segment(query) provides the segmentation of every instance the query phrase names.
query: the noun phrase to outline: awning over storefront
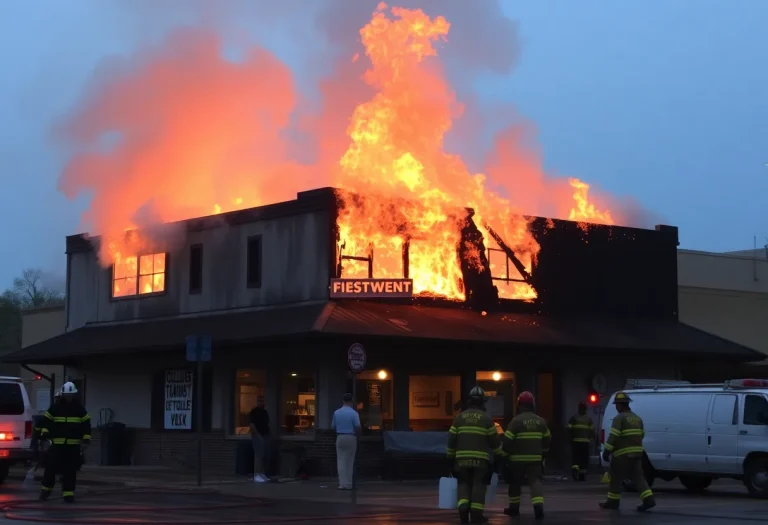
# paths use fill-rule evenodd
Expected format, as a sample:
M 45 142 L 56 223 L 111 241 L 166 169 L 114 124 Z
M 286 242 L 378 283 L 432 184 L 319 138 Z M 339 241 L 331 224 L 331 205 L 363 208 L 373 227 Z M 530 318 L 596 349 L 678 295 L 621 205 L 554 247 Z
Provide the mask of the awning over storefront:
M 338 301 L 310 305 L 267 309 L 237 313 L 224 313 L 167 319 L 88 325 L 5 356 L 3 361 L 29 363 L 62 362 L 89 356 L 141 350 L 146 351 L 183 347 L 186 336 L 196 334 L 211 335 L 214 344 L 227 344 L 295 335 L 350 335 L 476 342 L 559 348 L 577 348 L 594 351 L 620 350 L 679 353 L 727 358 L 736 361 L 754 361 L 765 357 L 756 351 L 678 322 L 636 318 L 558 317 L 504 313 L 481 313 L 459 308 L 353 301 Z

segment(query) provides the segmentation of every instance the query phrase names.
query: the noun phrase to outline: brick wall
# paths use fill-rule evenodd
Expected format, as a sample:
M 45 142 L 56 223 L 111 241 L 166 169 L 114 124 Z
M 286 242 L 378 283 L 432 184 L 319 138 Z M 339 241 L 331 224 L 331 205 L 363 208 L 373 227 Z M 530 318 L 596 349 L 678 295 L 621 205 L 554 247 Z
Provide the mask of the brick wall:
M 165 466 L 170 468 L 195 470 L 197 463 L 197 442 L 195 433 L 155 432 L 148 429 L 130 429 L 133 436 L 133 465 Z M 357 458 L 358 475 L 362 478 L 394 477 L 398 478 L 433 477 L 446 474 L 447 465 L 442 458 L 398 458 L 396 468 L 386 458 L 381 440 L 362 439 Z M 317 430 L 313 441 L 275 440 L 277 449 L 284 452 L 302 448 L 307 473 L 311 476 L 336 477 L 335 433 L 331 430 Z M 212 431 L 204 434 L 203 468 L 207 474 L 234 475 L 238 446 L 250 446 L 250 441 L 227 439 L 222 431 Z M 97 428 L 85 460 L 90 464 L 99 465 L 101 456 L 101 439 Z

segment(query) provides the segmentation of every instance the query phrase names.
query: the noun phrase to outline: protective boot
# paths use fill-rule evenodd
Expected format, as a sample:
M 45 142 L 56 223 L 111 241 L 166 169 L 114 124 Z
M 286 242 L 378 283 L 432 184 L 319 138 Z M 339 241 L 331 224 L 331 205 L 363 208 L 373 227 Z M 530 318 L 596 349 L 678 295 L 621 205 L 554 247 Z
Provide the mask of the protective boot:
M 470 522 L 470 516 L 469 509 L 467 508 L 459 508 L 459 512 L 460 522 L 462 524 L 469 524 Z
M 602 503 L 601 501 L 599 504 L 600 508 L 607 510 L 618 510 L 619 508 L 619 504 L 620 504 L 619 500 L 614 500 L 610 499 Z
M 544 513 L 543 504 L 539 503 L 533 505 L 535 519 L 539 520 L 543 519 L 544 515 Z
M 39 495 L 39 500 L 42 501 L 48 500 L 51 494 L 51 491 L 49 491 L 41 490 L 40 494 Z
M 574 481 L 578 481 L 579 473 L 579 469 L 577 466 L 573 466 L 575 467 L 572 467 L 572 477 Z
M 645 512 L 656 506 L 655 497 L 652 495 L 644 499 L 641 504 L 637 508 L 637 512 Z
M 516 517 L 520 515 L 519 509 L 519 505 L 513 505 L 509 504 L 511 505 L 503 510 L 504 514 L 505 514 L 512 517 Z
M 65 503 L 74 503 L 74 500 L 75 502 L 74 496 L 65 496 L 64 495 L 63 500 Z
M 488 523 L 488 518 L 485 517 L 483 511 L 477 510 L 472 510 L 470 514 L 470 524 L 484 524 Z
M 579 481 L 582 482 L 586 481 L 586 472 L 584 471 L 580 471 L 579 474 Z

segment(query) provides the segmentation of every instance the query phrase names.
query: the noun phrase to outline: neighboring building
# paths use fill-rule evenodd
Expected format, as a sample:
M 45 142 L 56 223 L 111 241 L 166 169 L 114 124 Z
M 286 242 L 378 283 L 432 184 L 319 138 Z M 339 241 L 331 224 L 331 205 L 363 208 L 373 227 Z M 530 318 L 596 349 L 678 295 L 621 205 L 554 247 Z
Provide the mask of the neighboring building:
M 65 333 L 66 329 L 66 318 L 65 305 L 22 310 L 22 349 Z M 54 380 L 54 388 L 60 388 L 64 381 L 65 373 L 65 367 L 58 365 L 36 365 L 32 363 L 25 363 L 31 370 L 22 368 L 19 375 L 25 380 L 26 388 L 34 410 L 41 413 L 49 408 L 51 399 L 51 384 L 44 379 L 34 380 L 37 373 Z
M 329 424 L 344 392 L 351 389 L 346 350 L 355 342 L 365 345 L 369 363 L 356 384 L 364 426 L 360 463 L 362 474 L 378 472 L 383 456 L 381 430 L 446 431 L 460 407 L 463 395 L 478 382 L 495 395 L 489 410 L 502 425 L 515 413 L 515 395 L 526 388 L 536 393 L 539 412 L 550 422 L 556 442 L 552 463 L 566 448 L 565 423 L 593 385 L 607 393 L 623 387 L 627 377 L 680 378 L 682 365 L 692 360 L 715 366 L 758 359 L 759 353 L 677 322 L 677 228 L 660 226 L 653 230 L 588 225 L 534 218 L 530 227 L 541 248 L 529 280 L 539 295 L 535 302 L 499 301 L 494 283 L 504 279 L 484 267 L 461 266 L 468 301 L 463 304 L 427 299 L 329 300 L 329 280 L 342 274 L 349 257 L 340 255 L 336 222 L 337 202 L 332 188 L 299 193 L 297 200 L 182 222 L 174 230 L 184 235 L 181 243 L 139 255 L 139 267 L 100 268 L 93 243 L 81 235 L 67 237 L 67 332 L 7 357 L 15 362 L 62 364 L 83 374 L 87 382 L 86 404 L 96 423 L 113 417 L 134 431 L 133 463 L 195 466 L 194 418 L 202 416 L 205 433 L 204 469 L 233 472 L 237 444 L 248 437 L 247 413 L 263 393 L 281 447 L 303 447 L 311 474 L 334 474 L 334 436 Z M 191 396 L 197 386 L 194 367 L 185 359 L 185 337 L 200 334 L 212 336 L 212 361 L 206 365 L 200 383 L 204 398 L 201 408 Z M 460 248 L 485 252 L 471 216 L 463 230 Z M 408 244 L 402 253 L 404 278 L 410 277 Z M 366 259 L 371 273 L 377 275 L 374 257 Z M 513 265 L 515 254 L 507 250 L 508 265 Z
M 768 357 L 768 248 L 724 253 L 716 253 L 687 250 L 678 250 L 679 314 L 680 321 L 708 332 L 756 350 Z M 768 378 L 768 367 L 739 367 L 735 370 L 706 371 L 697 366 L 691 366 L 692 374 L 701 379 L 718 379 L 730 374 L 749 374 Z

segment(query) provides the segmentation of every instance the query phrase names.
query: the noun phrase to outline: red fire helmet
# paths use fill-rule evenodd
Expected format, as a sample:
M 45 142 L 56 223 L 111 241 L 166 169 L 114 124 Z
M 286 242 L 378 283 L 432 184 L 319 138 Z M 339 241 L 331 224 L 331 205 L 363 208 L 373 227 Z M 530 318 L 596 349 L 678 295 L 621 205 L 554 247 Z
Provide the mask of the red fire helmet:
M 533 406 L 535 404 L 534 397 L 532 393 L 528 391 L 524 391 L 518 395 L 518 404 L 521 404 Z

